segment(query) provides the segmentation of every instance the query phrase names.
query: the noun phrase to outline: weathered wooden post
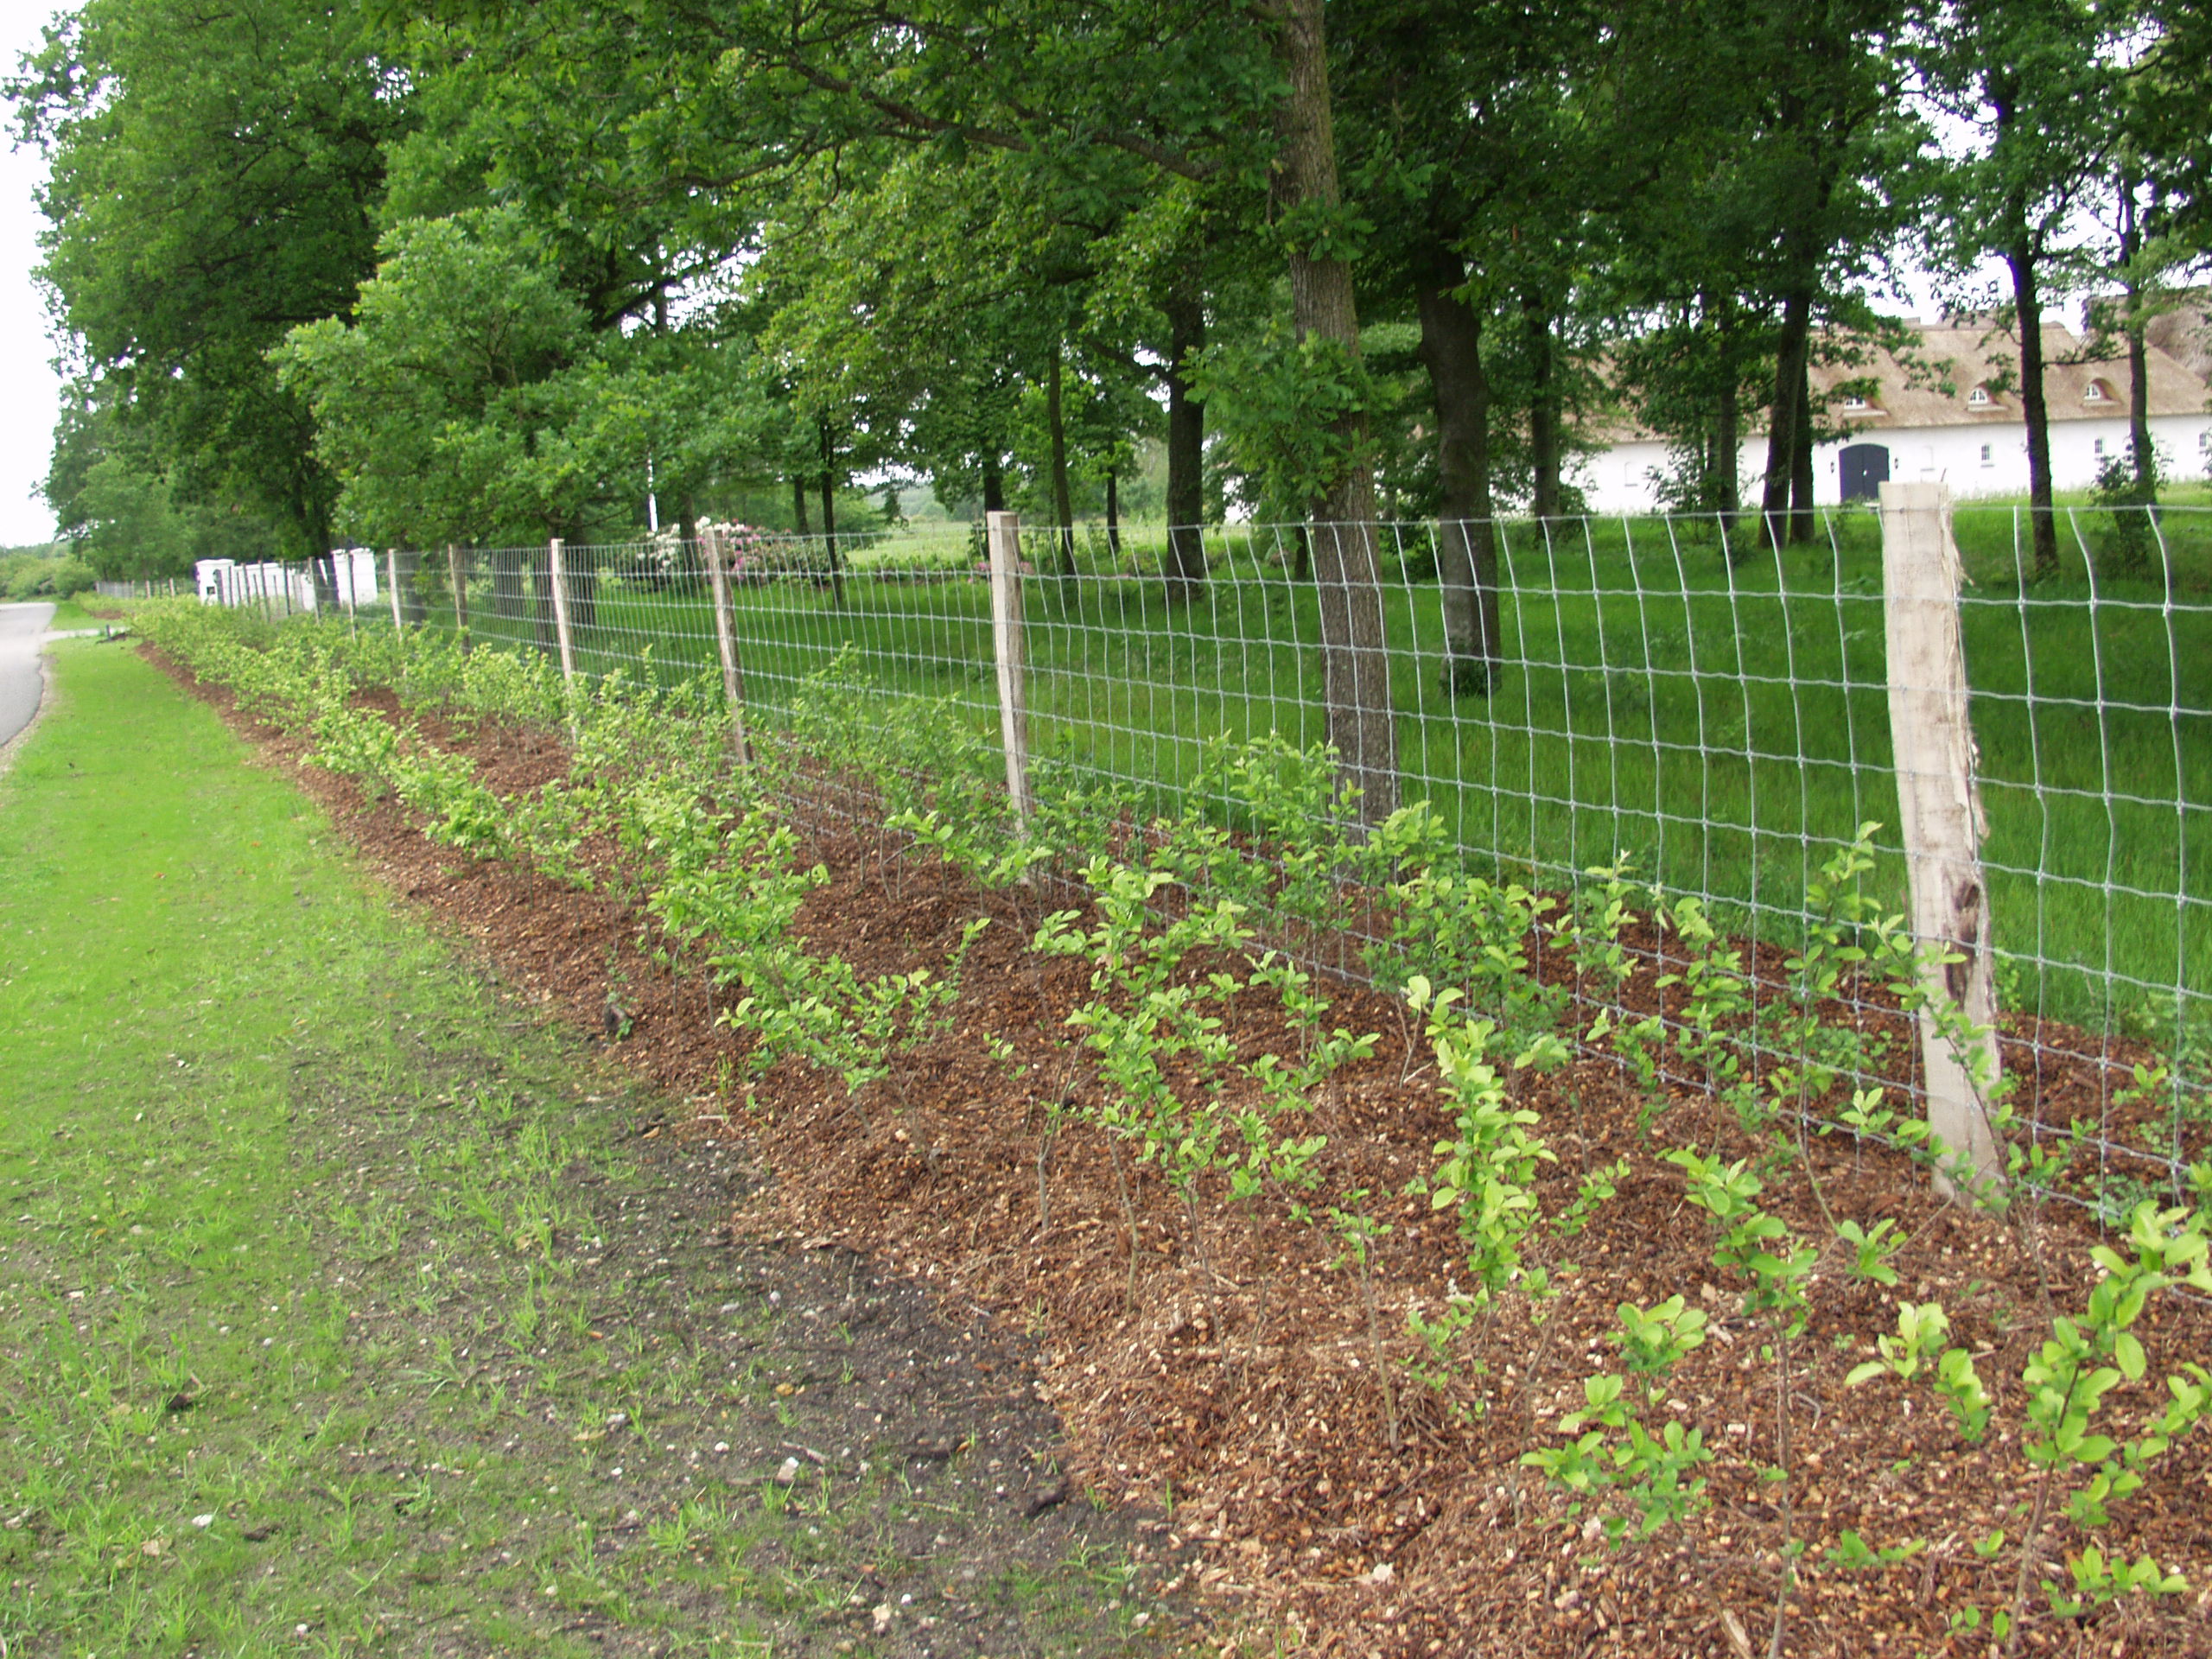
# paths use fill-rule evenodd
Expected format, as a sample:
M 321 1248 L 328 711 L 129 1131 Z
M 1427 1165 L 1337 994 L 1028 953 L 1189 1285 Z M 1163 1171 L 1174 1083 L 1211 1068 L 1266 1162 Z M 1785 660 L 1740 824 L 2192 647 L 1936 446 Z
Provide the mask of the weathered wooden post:
M 741 668 L 735 641 L 732 599 L 717 531 L 711 524 L 700 527 L 700 542 L 708 566 L 723 687 L 731 720 L 735 755 L 741 766 L 749 761 L 749 750 L 745 724 Z
M 399 556 L 396 547 L 387 551 L 387 581 L 390 594 L 390 606 L 396 634 L 404 634 L 404 626 L 400 594 Z
M 1033 810 L 1028 766 L 1028 738 L 1026 699 L 1026 667 L 1018 513 L 993 511 L 986 518 L 993 625 L 1003 741 L 1010 798 L 1020 830 L 1026 836 Z
M 1975 777 L 1978 757 L 1972 733 L 1958 601 L 1961 574 L 1948 486 L 1940 483 L 1888 482 L 1880 486 L 1889 707 L 1902 838 L 1907 863 L 1914 938 L 1923 957 L 1923 985 L 1929 1001 L 1917 1016 L 1929 1125 L 1939 1153 L 1980 1187 L 2002 1184 L 2005 1156 L 1991 1122 L 1992 1091 L 1999 1077 L 1989 901 L 1978 854 L 1985 825 Z M 1939 1173 L 1938 1185 L 1948 1193 L 1957 1185 Z
M 448 576 L 454 599 L 456 634 L 464 654 L 470 649 L 468 608 L 467 586 L 467 572 L 456 544 L 448 543 L 446 550 Z
M 574 654 L 562 538 L 552 538 L 549 547 L 549 570 L 550 594 L 562 672 L 564 684 L 572 688 L 575 677 Z

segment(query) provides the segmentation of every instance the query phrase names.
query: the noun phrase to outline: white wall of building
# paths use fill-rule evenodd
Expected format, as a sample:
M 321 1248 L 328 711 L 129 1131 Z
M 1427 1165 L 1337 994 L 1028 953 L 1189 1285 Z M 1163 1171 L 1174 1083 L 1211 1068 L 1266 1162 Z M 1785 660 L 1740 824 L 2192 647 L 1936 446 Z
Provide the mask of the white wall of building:
M 1948 482 L 1956 497 L 2024 496 L 2029 487 L 2025 430 L 2015 423 L 1978 423 L 1913 429 L 1877 429 L 1856 435 L 1847 442 L 1878 444 L 1888 450 L 1892 480 Z M 1658 509 L 1654 478 L 1668 469 L 1667 448 L 1656 441 L 1624 442 L 1580 462 L 1572 480 L 1584 490 L 1592 512 L 1606 515 L 1645 513 Z M 2106 457 L 2126 453 L 2129 426 L 2123 414 L 2107 418 L 2064 420 L 2050 423 L 2053 483 L 2058 491 L 2088 490 Z M 2212 461 L 2212 415 L 2155 416 L 2149 424 L 2166 476 L 2177 480 L 2203 480 Z M 1840 502 L 1844 442 L 1817 446 L 1815 453 L 1815 499 L 1825 505 Z M 1738 468 L 1746 503 L 1755 503 L 1767 455 L 1764 435 L 1745 440 Z

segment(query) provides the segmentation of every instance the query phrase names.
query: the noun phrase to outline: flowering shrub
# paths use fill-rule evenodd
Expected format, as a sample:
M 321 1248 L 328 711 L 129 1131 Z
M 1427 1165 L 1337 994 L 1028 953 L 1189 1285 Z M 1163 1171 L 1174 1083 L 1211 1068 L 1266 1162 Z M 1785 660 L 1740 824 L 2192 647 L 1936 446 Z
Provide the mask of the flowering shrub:
M 768 532 L 736 522 L 701 521 L 697 527 L 702 543 L 709 530 L 718 537 L 725 566 L 734 582 L 760 586 L 782 572 L 810 569 L 818 560 L 801 543 L 778 540 Z M 668 526 L 636 546 L 620 572 L 627 580 L 656 590 L 699 584 L 706 575 L 702 550 L 686 542 L 678 528 Z

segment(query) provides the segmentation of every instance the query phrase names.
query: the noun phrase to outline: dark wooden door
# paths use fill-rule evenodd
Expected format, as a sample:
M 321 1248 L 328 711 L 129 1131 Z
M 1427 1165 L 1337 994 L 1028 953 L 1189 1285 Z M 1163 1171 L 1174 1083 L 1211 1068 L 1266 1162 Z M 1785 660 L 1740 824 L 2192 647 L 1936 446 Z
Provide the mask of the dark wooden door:
M 1890 478 L 1891 455 L 1885 446 L 1872 443 L 1861 443 L 1846 447 L 1840 454 L 1841 499 L 1846 502 L 1878 499 L 1879 485 Z

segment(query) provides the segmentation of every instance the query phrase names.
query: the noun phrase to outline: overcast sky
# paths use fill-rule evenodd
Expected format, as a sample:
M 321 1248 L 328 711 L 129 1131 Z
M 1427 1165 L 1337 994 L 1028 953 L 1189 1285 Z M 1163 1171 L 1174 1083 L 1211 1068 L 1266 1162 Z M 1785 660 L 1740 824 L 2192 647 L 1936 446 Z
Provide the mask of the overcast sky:
M 53 535 L 53 517 L 37 491 L 46 472 L 58 404 L 59 381 L 50 363 L 54 354 L 44 302 L 31 274 L 40 257 L 36 237 L 41 223 L 33 197 L 45 174 L 36 153 L 15 149 L 11 143 L 0 147 L 0 546 L 44 542 Z M 22 57 L 40 44 L 41 27 L 60 9 L 37 0 L 0 0 L 0 67 L 11 79 Z

